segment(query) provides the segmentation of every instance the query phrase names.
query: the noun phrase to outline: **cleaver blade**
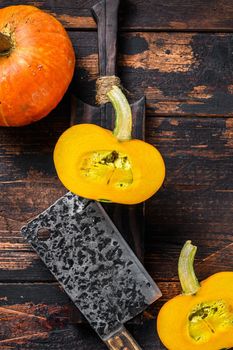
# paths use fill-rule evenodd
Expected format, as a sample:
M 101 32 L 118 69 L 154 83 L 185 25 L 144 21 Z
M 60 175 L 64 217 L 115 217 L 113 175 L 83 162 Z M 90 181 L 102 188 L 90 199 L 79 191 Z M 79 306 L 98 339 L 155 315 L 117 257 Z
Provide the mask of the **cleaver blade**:
M 161 292 L 153 280 L 130 248 L 99 203 L 75 195 L 69 192 L 50 207 L 22 228 L 21 233 L 32 246 L 78 308 L 109 349 L 116 350 L 120 349 L 135 350 L 141 349 L 124 327 L 124 323 L 133 318 L 161 296 Z M 49 235 L 41 240 L 40 233 L 46 231 Z

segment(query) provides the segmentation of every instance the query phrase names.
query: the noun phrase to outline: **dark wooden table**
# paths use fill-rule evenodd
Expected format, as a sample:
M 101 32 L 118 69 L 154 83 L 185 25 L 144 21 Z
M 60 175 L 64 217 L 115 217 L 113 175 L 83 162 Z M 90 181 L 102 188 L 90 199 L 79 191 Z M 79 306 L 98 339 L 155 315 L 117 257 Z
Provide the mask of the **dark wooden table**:
M 165 184 L 158 194 L 148 201 L 146 207 L 146 232 L 145 265 L 162 290 L 164 296 L 146 313 L 143 325 L 130 327 L 134 335 L 146 350 L 164 350 L 158 339 L 155 329 L 155 321 L 158 310 L 164 302 L 180 291 L 176 266 L 179 252 L 185 240 L 190 239 L 199 247 L 196 262 L 197 276 L 202 279 L 219 270 L 233 270 L 233 238 L 232 234 L 233 208 L 233 27 L 233 4 L 231 0 L 147 0 L 123 0 L 121 8 L 118 67 L 120 76 L 125 87 L 133 93 L 135 98 L 145 93 L 147 97 L 146 140 L 159 148 L 166 160 L 167 174 Z M 58 180 L 53 167 L 52 152 L 59 135 L 68 127 L 70 120 L 70 91 L 52 114 L 42 121 L 28 127 L 0 129 L 0 191 L 0 349 L 39 350 L 54 349 L 85 350 L 99 350 L 105 347 L 89 327 L 78 324 L 75 308 L 36 255 L 19 234 L 20 227 L 28 220 L 43 210 L 66 192 Z M 96 0 L 34 1 L 0 0 L 0 7 L 15 4 L 33 4 L 56 16 L 66 27 L 76 50 L 77 66 L 74 80 L 70 90 L 89 103 L 94 101 L 95 80 L 98 75 L 96 29 L 89 10 Z

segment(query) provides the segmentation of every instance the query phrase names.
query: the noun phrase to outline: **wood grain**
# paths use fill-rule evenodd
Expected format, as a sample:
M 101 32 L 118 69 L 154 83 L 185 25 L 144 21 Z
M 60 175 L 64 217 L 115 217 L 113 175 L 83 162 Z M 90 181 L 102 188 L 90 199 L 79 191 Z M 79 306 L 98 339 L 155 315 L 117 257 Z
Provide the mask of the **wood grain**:
M 131 92 L 131 100 L 138 98 L 145 93 L 147 100 L 147 115 L 154 116 L 169 116 L 173 115 L 180 116 L 233 116 L 233 67 L 232 52 L 233 34 L 179 33 L 139 33 L 126 33 L 120 36 L 119 41 L 118 73 L 125 88 Z M 95 95 L 95 81 L 98 76 L 97 45 L 97 38 L 95 33 L 74 32 L 70 34 L 77 55 L 77 68 L 73 85 L 73 91 L 81 98 L 89 103 L 94 103 Z
M 201 280 L 215 271 L 233 269 L 232 248 L 232 192 L 232 151 L 233 119 L 229 118 L 187 117 L 160 117 L 152 106 L 147 118 L 146 129 L 146 139 L 160 149 L 165 158 L 167 169 L 166 181 L 162 190 L 148 202 L 146 211 L 147 219 L 145 264 L 155 281 L 161 281 L 160 286 L 164 295 L 162 300 L 156 304 L 156 308 L 148 311 L 147 318 L 154 318 L 162 302 L 178 292 L 176 264 L 181 246 L 186 239 L 192 239 L 199 247 L 197 258 L 197 267 L 198 275 Z M 9 281 L 8 288 L 12 290 L 12 282 L 22 282 L 33 281 L 42 282 L 54 280 L 37 257 L 19 235 L 19 230 L 23 223 L 37 214 L 66 192 L 57 179 L 53 166 L 52 155 L 53 148 L 58 137 L 69 125 L 68 95 L 51 116 L 33 125 L 18 129 L 0 128 L 1 169 L 0 184 L 1 194 L 0 203 L 1 213 L 0 280 L 4 282 Z M 64 347 L 65 339 L 69 339 L 71 349 L 78 345 L 74 342 L 79 339 L 81 348 L 91 350 L 96 341 L 96 336 L 86 329 L 84 337 L 79 335 L 83 331 L 69 324 L 62 329 L 48 330 L 45 323 L 33 318 L 25 339 L 14 333 L 15 322 L 20 324 L 10 313 L 9 322 L 4 331 L 2 346 L 4 350 L 11 346 L 16 349 L 39 349 L 54 348 Z M 155 337 L 154 328 L 151 324 L 141 327 L 136 334 L 137 340 L 148 349 L 164 349 Z M 32 302 L 37 304 L 36 295 L 53 295 L 49 284 L 45 284 L 43 292 L 33 290 Z M 11 341 L 6 335 L 8 327 L 13 328 Z M 16 296 L 15 304 L 19 303 L 21 293 Z M 30 313 L 34 306 L 27 304 Z M 48 315 L 52 314 L 53 310 L 48 308 Z M 27 323 L 22 320 L 22 326 L 27 327 Z M 15 290 L 19 290 L 20 285 L 16 285 Z M 96 347 L 102 348 L 100 341 Z M 2 300 L 7 297 L 3 293 Z M 144 334 L 149 334 L 146 340 Z M 26 290 L 25 295 L 31 294 Z M 83 340 L 87 337 L 88 341 Z
M 93 344 L 96 342 L 97 349 L 105 349 L 96 334 L 87 327 L 76 325 L 80 318 L 77 310 L 67 296 L 61 289 L 57 283 L 49 283 L 45 284 L 37 283 L 32 283 L 17 284 L 14 283 L 10 284 L 0 284 L 0 317 L 1 321 L 0 336 L 0 349 L 7 349 L 7 346 L 17 347 L 17 349 L 40 349 L 41 344 L 44 344 L 43 349 L 49 348 L 49 344 L 52 348 L 62 349 L 64 342 L 64 337 L 68 337 L 69 345 L 73 349 L 77 349 L 77 345 L 72 341 L 73 337 L 79 340 L 78 344 L 82 350 L 93 349 Z M 144 314 L 145 323 L 154 327 L 156 314 L 164 299 L 154 305 Z M 169 298 L 179 292 L 179 284 L 169 283 L 159 283 L 160 288 L 165 291 L 164 298 Z M 129 325 L 129 329 L 135 333 L 142 345 L 146 343 L 143 339 L 144 329 L 140 327 Z M 58 339 L 54 336 L 57 335 Z
M 195 115 L 202 116 L 233 116 L 233 110 L 233 55 L 232 50 L 233 34 L 181 33 L 138 33 L 126 33 L 120 36 L 119 43 L 118 72 L 126 89 L 132 92 L 135 99 L 145 94 L 147 98 L 147 115 L 156 116 L 164 115 L 189 116 Z M 97 57 L 97 35 L 93 32 L 69 32 L 76 52 L 77 62 L 77 67 L 73 84 L 73 91 L 81 98 L 89 103 L 94 103 L 95 97 L 95 81 L 99 73 Z
M 162 290 L 163 297 L 144 313 L 145 323 L 139 327 L 128 327 L 144 350 L 164 350 L 156 334 L 155 321 L 158 310 L 164 302 L 180 292 L 176 266 L 180 249 L 186 239 L 191 239 L 198 247 L 196 262 L 197 275 L 201 280 L 218 271 L 233 270 L 233 246 L 232 229 L 233 199 L 233 97 L 232 49 L 233 39 L 233 6 L 231 0 L 166 0 L 148 0 L 146 6 L 143 0 L 125 0 L 121 2 L 118 71 L 124 85 L 130 92 L 129 97 L 131 102 L 145 93 L 147 98 L 146 140 L 158 147 L 164 156 L 167 170 L 166 181 L 158 194 L 148 201 L 146 206 L 145 265 Z M 0 349 L 35 350 L 53 350 L 68 349 L 99 350 L 106 348 L 89 327 L 79 325 L 80 317 L 73 305 L 31 248 L 21 237 L 19 231 L 22 225 L 47 207 L 66 192 L 58 180 L 53 165 L 52 154 L 57 138 L 70 124 L 70 91 L 89 103 L 93 102 L 95 94 L 95 81 L 99 73 L 97 58 L 97 39 L 96 26 L 90 14 L 90 9 L 98 0 L 41 1 L 1 0 L 0 7 L 17 4 L 33 4 L 54 15 L 67 29 L 76 51 L 77 67 L 71 88 L 62 102 L 49 117 L 31 126 L 20 128 L 0 128 L 0 334 Z
M 9 284 L 4 282 L 0 284 L 1 289 L 0 294 L 0 313 L 5 314 L 14 315 L 20 317 L 31 319 L 38 317 L 38 320 L 47 320 L 47 324 L 43 322 L 41 325 L 50 330 L 54 325 L 57 326 L 62 322 L 71 323 L 79 323 L 78 311 L 58 283 L 39 283 L 35 282 L 33 283 L 26 283 L 22 284 L 14 283 Z M 178 282 L 159 282 L 159 286 L 163 292 L 163 297 L 146 311 L 144 317 L 146 319 L 154 319 L 162 303 L 167 299 L 172 297 L 180 292 L 180 287 Z
M 176 263 L 181 247 L 186 239 L 192 239 L 199 247 L 197 261 L 200 265 L 199 275 L 202 280 L 212 271 L 212 260 L 207 260 L 208 256 L 216 253 L 232 242 L 233 186 L 232 179 L 233 165 L 232 161 L 233 151 L 232 137 L 233 133 L 233 118 L 190 118 L 162 117 L 152 118 L 148 117 L 146 125 L 146 140 L 158 147 L 165 159 L 167 170 L 166 182 L 159 193 L 147 202 L 146 213 L 147 228 L 146 233 L 146 254 L 145 259 L 146 267 L 156 281 L 177 281 L 177 274 Z M 0 187 L 2 195 L 0 202 L 1 209 L 0 266 L 0 281 L 54 281 L 44 266 L 19 234 L 19 230 L 23 223 L 39 213 L 66 191 L 59 182 L 53 169 L 52 152 L 57 133 L 62 131 L 62 125 L 66 126 L 66 115 L 60 115 L 60 107 L 54 115 L 32 126 L 19 129 L 1 129 L 1 139 L 5 139 L 0 149 L 12 151 L 2 158 L 2 171 Z M 220 270 L 233 269 L 233 260 L 229 254 L 233 254 L 232 246 L 228 246 L 228 259 L 218 260 L 218 266 L 213 267 L 213 271 Z M 30 163 L 28 163 L 28 151 L 33 150 Z M 18 148 L 16 157 L 14 150 L 16 143 Z M 20 150 L 20 140 L 24 140 L 22 148 Z M 28 132 L 29 128 L 34 128 L 34 132 Z M 200 264 L 203 259 L 207 259 L 203 265 Z M 48 139 L 48 134 L 53 136 Z M 15 161 L 19 158 L 20 162 Z
M 180 30 L 185 31 L 189 30 L 210 31 L 233 31 L 233 26 L 232 19 L 233 15 L 232 0 L 194 0 L 168 0 L 165 2 L 162 0 L 148 0 L 145 7 L 144 0 L 124 0 L 121 5 L 120 24 L 121 29 L 126 30 L 151 30 L 155 31 L 160 30 Z M 38 1 L 24 0 L 23 3 L 37 6 L 42 9 L 56 16 L 63 24 L 66 28 L 77 29 L 95 29 L 95 24 L 90 13 L 90 9 L 98 0 L 69 0 L 69 2 L 58 0 L 42 0 Z M 22 0 L 1 0 L 0 7 L 18 4 L 22 4 Z

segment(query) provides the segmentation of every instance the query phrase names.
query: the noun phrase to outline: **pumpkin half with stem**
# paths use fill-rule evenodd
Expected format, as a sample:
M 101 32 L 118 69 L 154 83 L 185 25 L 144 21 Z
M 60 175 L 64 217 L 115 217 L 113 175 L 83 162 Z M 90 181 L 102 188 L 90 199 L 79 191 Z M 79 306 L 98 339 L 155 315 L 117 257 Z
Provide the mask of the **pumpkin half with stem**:
M 23 5 L 11 6 L 0 9 L 0 126 L 20 126 L 29 124 L 42 118 L 48 114 L 61 100 L 69 85 L 73 75 L 75 63 L 75 57 L 73 48 L 69 38 L 63 26 L 52 16 L 44 12 L 33 6 Z
M 187 241 L 184 246 L 181 252 L 178 266 L 179 276 L 183 292 L 183 294 L 177 296 L 164 304 L 159 313 L 157 321 L 157 328 L 159 336 L 164 345 L 170 350 L 225 350 L 233 347 L 233 272 L 229 271 L 216 273 L 199 284 L 193 268 L 193 263 L 197 247 L 192 245 L 191 241 Z
M 135 204 L 144 201 L 150 197 L 159 189 L 163 182 L 165 174 L 165 167 L 163 159 L 161 155 L 157 149 L 151 145 L 143 141 L 131 138 L 132 126 L 132 118 L 131 109 L 126 98 L 120 89 L 115 85 L 107 94 L 115 110 L 116 118 L 115 128 L 113 132 L 93 124 L 82 124 L 73 126 L 64 132 L 59 139 L 56 145 L 54 153 L 54 161 L 57 173 L 61 181 L 67 189 L 80 196 L 99 201 L 103 201 L 127 204 Z

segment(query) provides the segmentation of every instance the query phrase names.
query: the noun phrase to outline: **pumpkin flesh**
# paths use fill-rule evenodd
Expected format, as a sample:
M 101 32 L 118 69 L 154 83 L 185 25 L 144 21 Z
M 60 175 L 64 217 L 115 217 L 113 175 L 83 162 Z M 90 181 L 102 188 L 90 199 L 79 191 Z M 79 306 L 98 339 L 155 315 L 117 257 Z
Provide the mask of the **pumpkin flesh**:
M 63 184 L 71 191 L 84 197 L 91 199 L 108 201 L 127 204 L 133 204 L 141 202 L 154 194 L 160 187 L 165 175 L 165 167 L 161 156 L 157 149 L 150 145 L 140 140 L 118 141 L 116 137 L 108 130 L 92 124 L 83 124 L 71 127 L 63 133 L 56 145 L 54 153 L 54 160 L 56 169 L 59 177 Z

